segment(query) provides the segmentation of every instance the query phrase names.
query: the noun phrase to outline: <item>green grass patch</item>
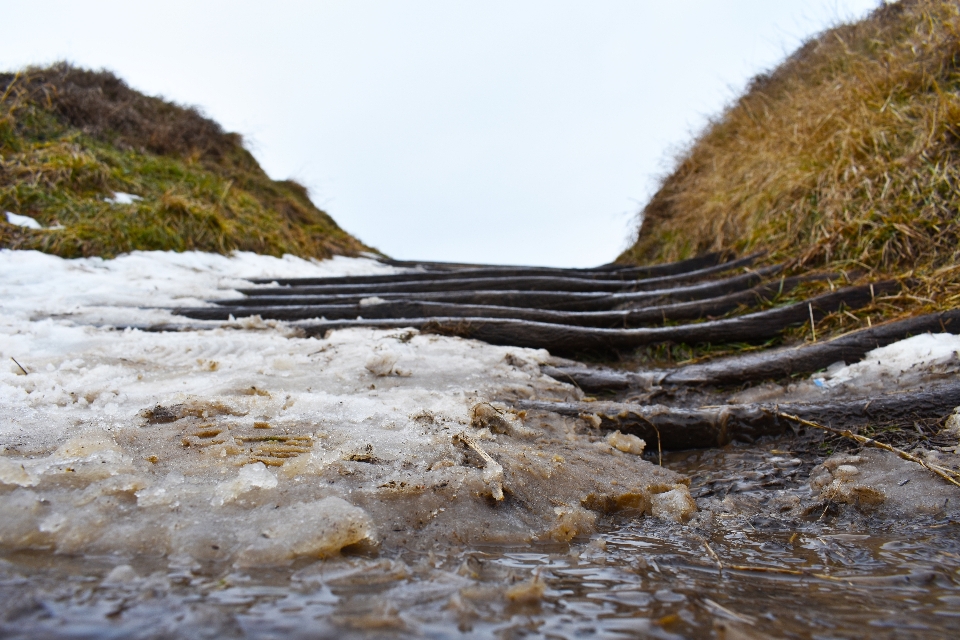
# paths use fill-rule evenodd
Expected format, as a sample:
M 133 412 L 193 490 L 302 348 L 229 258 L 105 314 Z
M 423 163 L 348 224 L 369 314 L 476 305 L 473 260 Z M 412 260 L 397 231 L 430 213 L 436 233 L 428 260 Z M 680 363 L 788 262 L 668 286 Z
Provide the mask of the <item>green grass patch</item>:
M 372 250 L 341 229 L 330 216 L 313 205 L 305 188 L 293 181 L 272 181 L 243 146 L 240 136 L 224 132 L 218 125 L 191 109 L 138 93 L 108 72 L 91 72 L 60 64 L 44 69 L 28 69 L 18 74 L 0 74 L 0 209 L 35 218 L 42 226 L 63 228 L 37 231 L 9 224 L 0 215 L 0 247 L 39 250 L 66 257 L 93 256 L 111 257 L 134 250 L 197 250 L 224 253 L 240 250 L 279 256 L 287 253 L 304 257 L 325 258 L 335 254 L 353 255 Z M 143 198 L 131 204 L 116 204 L 109 201 L 116 192 L 132 193 Z

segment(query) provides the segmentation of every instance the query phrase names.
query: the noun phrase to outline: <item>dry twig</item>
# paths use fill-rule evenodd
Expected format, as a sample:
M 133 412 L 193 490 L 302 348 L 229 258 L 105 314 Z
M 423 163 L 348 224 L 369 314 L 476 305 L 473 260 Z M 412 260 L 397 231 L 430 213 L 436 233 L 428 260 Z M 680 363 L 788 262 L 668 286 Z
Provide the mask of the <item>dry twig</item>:
M 29 375 L 27 371 L 16 359 L 11 356 L 10 360 L 11 359 L 23 373 L 25 375 Z

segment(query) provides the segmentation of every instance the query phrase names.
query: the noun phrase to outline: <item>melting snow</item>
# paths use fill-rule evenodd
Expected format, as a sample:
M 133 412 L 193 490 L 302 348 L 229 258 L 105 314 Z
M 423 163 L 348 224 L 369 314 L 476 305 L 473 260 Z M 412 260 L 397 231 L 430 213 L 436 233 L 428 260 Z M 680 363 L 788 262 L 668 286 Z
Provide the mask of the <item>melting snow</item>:
M 948 333 L 931 334 L 925 333 L 870 351 L 862 361 L 849 365 L 840 364 L 831 368 L 822 376 L 824 387 L 834 387 L 854 384 L 859 387 L 882 388 L 885 382 L 895 381 L 900 387 L 913 386 L 924 377 L 955 374 L 960 366 L 960 336 Z
M 924 333 L 868 352 L 860 362 L 848 364 L 841 361 L 833 364 L 824 371 L 813 375 L 810 379 L 785 386 L 767 384 L 747 389 L 730 397 L 728 401 L 733 403 L 809 401 L 830 398 L 851 398 L 882 394 L 887 392 L 920 387 L 939 380 L 956 376 L 960 369 L 960 336 L 948 333 Z
M 641 460 L 636 442 L 615 449 L 574 420 L 514 413 L 504 404 L 515 398 L 577 400 L 579 391 L 539 373 L 546 351 L 504 347 L 406 330 L 351 329 L 331 333 L 326 339 L 303 338 L 288 324 L 253 321 L 173 334 L 114 329 L 110 326 L 164 322 L 176 318 L 165 307 L 202 304 L 204 300 L 237 295 L 230 288 L 250 285 L 244 278 L 390 273 L 396 270 L 370 259 L 337 258 L 323 262 L 240 253 L 229 257 L 199 253 L 138 252 L 111 260 L 65 260 L 36 252 L 0 251 L 0 446 L 0 547 L 91 553 L 149 553 L 250 565 L 278 563 L 302 555 L 325 555 L 351 544 L 427 545 L 479 541 L 565 540 L 591 530 L 598 512 L 627 508 L 669 519 L 685 519 L 693 507 L 678 475 Z

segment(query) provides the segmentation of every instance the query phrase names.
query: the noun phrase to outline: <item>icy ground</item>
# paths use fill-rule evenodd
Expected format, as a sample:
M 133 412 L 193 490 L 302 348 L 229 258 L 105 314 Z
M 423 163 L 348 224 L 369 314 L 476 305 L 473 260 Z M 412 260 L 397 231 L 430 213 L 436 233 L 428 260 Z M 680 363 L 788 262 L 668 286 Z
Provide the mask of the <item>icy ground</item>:
M 592 433 L 577 421 L 525 417 L 499 403 L 517 398 L 577 400 L 580 392 L 539 373 L 546 352 L 405 331 L 343 330 L 322 339 L 302 338 L 292 326 L 253 319 L 202 330 L 156 333 L 114 327 L 163 323 L 176 319 L 164 307 L 199 305 L 206 299 L 237 295 L 230 288 L 250 285 L 243 278 L 389 273 L 394 270 L 372 260 L 339 258 L 321 262 L 238 253 L 231 257 L 198 253 L 138 252 L 111 260 L 65 260 L 37 252 L 0 251 L 0 547 L 6 550 L 52 550 L 62 553 L 149 554 L 246 566 L 283 563 L 298 557 L 330 555 L 349 545 L 429 548 L 452 544 L 567 539 L 592 531 L 598 514 L 625 508 L 671 520 L 688 519 L 695 509 L 682 476 L 641 460 L 639 443 Z

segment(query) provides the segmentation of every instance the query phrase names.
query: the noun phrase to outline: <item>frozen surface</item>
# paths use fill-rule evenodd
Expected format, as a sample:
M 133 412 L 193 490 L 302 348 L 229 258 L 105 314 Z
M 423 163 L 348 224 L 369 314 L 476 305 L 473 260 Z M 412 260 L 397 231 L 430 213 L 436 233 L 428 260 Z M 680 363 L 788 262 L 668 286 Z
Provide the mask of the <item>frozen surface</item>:
M 956 514 L 921 512 L 905 517 L 895 509 L 826 501 L 807 482 L 810 470 L 825 460 L 794 439 L 770 443 L 664 454 L 664 463 L 692 477 L 690 492 L 703 507 L 685 523 L 655 518 L 621 518 L 606 521 L 596 535 L 567 544 L 463 545 L 375 554 L 348 554 L 316 561 L 304 559 L 282 568 L 222 565 L 179 556 L 165 562 L 141 556 L 9 553 L 0 562 L 0 634 L 5 638 L 135 637 L 149 639 L 190 637 L 294 639 L 395 637 L 408 638 L 953 638 L 960 634 L 960 540 Z M 908 486 L 924 477 L 891 467 Z M 663 492 L 660 502 L 669 503 L 678 493 Z M 481 418 L 495 424 L 494 415 L 484 409 Z M 868 464 L 857 463 L 865 477 Z
M 141 305 L 172 306 L 235 294 L 227 288 L 250 284 L 242 278 L 378 273 L 391 270 L 372 260 L 340 258 L 324 262 L 240 254 L 230 257 L 197 253 L 140 252 L 112 260 L 66 260 L 34 252 L 0 251 L 0 511 L 0 545 L 7 550 L 54 550 L 61 553 L 150 555 L 245 566 L 277 565 L 303 556 L 328 556 L 346 546 L 425 548 L 470 542 L 566 541 L 592 530 L 599 515 L 627 508 L 671 520 L 687 519 L 691 507 L 680 475 L 641 460 L 634 441 L 615 447 L 577 421 L 513 413 L 500 402 L 519 398 L 575 400 L 580 392 L 539 373 L 548 353 L 399 330 L 344 329 L 323 339 L 302 338 L 288 325 L 251 320 L 202 330 L 162 333 L 112 329 L 110 325 L 168 320 L 168 310 L 142 310 Z
M 638 454 L 645 445 L 630 435 L 593 433 L 584 423 L 507 410 L 511 398 L 578 399 L 579 391 L 539 374 L 547 353 L 398 330 L 337 331 L 326 339 L 303 339 L 287 324 L 250 321 L 168 334 L 110 330 L 109 325 L 169 321 L 171 314 L 139 305 L 174 306 L 228 295 L 248 277 L 391 271 L 373 261 L 340 259 L 321 263 L 253 256 L 147 253 L 110 260 L 67 261 L 27 252 L 0 252 L 0 589 L 0 635 L 13 638 L 64 637 L 418 637 L 955 637 L 960 630 L 960 541 L 954 488 L 913 463 L 876 451 L 828 458 L 791 440 L 663 455 L 667 470 L 647 464 Z M 930 380 L 949 373 L 950 352 L 932 349 L 907 358 L 934 364 L 879 376 L 867 360 L 841 383 L 837 366 L 805 391 L 819 397 L 880 379 L 883 390 L 907 380 Z M 939 450 L 929 459 L 956 468 L 958 457 Z M 605 518 L 614 511 L 655 517 Z M 960 434 L 960 420 L 946 425 Z

